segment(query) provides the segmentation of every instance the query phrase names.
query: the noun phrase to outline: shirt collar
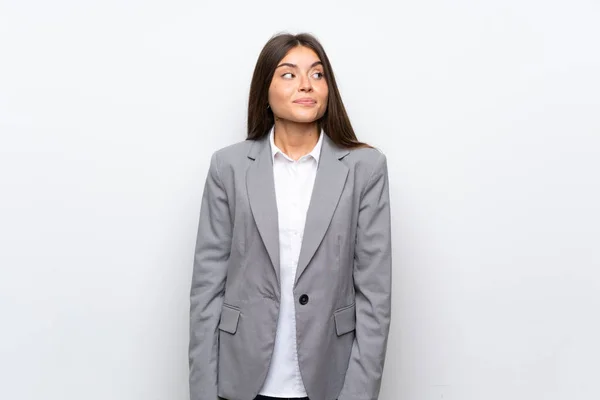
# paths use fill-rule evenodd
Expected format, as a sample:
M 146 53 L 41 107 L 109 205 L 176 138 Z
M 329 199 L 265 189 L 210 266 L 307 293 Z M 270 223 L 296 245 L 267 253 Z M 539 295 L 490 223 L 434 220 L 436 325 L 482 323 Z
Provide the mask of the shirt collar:
M 323 139 L 324 132 L 321 128 L 321 130 L 318 141 L 312 151 L 307 154 L 311 156 L 315 159 L 318 165 L 320 156 Z M 274 144 L 274 125 L 270 131 L 269 136 L 272 158 L 274 158 L 277 153 L 281 153 L 284 156 L 290 158 Z

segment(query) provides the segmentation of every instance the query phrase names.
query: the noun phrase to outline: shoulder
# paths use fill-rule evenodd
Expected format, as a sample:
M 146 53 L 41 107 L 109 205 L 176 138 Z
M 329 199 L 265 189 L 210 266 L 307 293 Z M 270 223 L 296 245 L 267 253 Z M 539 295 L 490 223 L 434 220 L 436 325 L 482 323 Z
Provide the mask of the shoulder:
M 212 153 L 211 157 L 209 170 L 218 175 L 221 180 L 225 182 L 233 180 L 236 174 L 246 169 L 249 161 L 248 156 L 252 147 L 257 142 L 254 140 L 243 140 L 218 149 Z
M 216 168 L 218 171 L 228 167 L 232 167 L 234 168 L 247 160 L 247 156 L 255 140 L 243 140 L 218 149 L 212 153 L 210 164 L 211 168 Z
M 369 175 L 378 170 L 384 169 L 386 167 L 387 161 L 385 154 L 381 149 L 373 147 L 364 147 L 362 148 L 350 149 L 348 155 L 343 160 L 349 168 L 354 169 L 357 173 Z
M 227 146 L 221 148 L 215 151 L 212 155 L 213 160 L 217 160 L 220 164 L 230 162 L 241 158 L 245 158 L 254 142 L 253 140 L 243 140 Z
M 345 163 L 353 175 L 356 186 L 356 190 L 361 193 L 361 198 L 367 189 L 381 182 L 387 182 L 387 160 L 385 155 L 381 149 L 372 147 L 364 147 L 349 150 L 349 152 L 341 161 Z

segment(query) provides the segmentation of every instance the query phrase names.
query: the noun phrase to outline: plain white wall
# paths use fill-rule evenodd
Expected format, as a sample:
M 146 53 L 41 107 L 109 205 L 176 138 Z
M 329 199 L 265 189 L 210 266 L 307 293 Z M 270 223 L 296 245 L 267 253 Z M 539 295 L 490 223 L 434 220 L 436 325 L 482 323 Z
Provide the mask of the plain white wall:
M 0 1 L 0 400 L 187 400 L 188 297 L 199 205 L 211 152 L 245 138 L 246 103 L 252 70 L 262 45 L 277 31 L 310 31 L 320 38 L 331 59 L 349 115 L 360 138 L 381 148 L 388 156 L 393 214 L 394 268 L 393 319 L 381 399 L 434 400 L 571 400 L 599 398 L 600 309 L 600 156 L 600 5 L 595 1 L 439 1 L 300 2 L 114 1 Z

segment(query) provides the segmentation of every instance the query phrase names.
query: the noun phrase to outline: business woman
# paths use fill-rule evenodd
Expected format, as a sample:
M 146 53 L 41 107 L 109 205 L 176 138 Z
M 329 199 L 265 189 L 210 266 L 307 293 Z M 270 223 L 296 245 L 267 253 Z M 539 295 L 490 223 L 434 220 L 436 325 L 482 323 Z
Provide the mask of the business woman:
M 189 352 L 191 400 L 270 400 L 274 398 L 322 400 L 373 400 L 378 399 L 390 322 L 391 274 L 391 240 L 389 195 L 386 157 L 382 152 L 357 140 L 342 102 L 328 57 L 320 43 L 310 34 L 281 34 L 269 39 L 259 56 L 250 87 L 247 139 L 216 151 L 212 156 L 202 198 L 191 289 L 191 315 Z

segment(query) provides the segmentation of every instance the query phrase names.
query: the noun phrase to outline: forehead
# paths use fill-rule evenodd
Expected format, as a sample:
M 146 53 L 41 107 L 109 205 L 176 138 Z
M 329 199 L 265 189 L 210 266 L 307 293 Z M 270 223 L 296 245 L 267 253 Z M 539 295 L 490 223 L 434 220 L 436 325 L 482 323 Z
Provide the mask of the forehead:
M 299 66 L 308 66 L 312 65 L 315 61 L 322 61 L 315 52 L 311 49 L 307 47 L 303 46 L 296 46 L 288 51 L 288 53 L 283 57 L 279 63 L 290 63 L 295 64 Z

